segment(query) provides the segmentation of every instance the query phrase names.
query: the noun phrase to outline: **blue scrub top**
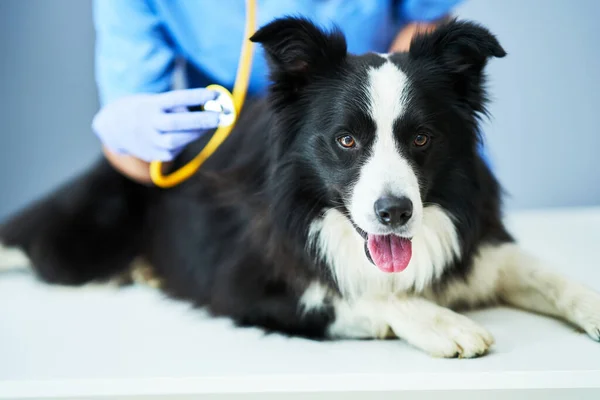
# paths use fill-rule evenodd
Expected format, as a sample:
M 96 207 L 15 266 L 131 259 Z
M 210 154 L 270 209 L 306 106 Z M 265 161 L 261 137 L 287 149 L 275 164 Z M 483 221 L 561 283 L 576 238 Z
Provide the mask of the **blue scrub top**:
M 177 58 L 186 61 L 186 79 L 188 87 L 203 87 L 215 82 L 232 90 L 237 68 L 238 60 L 243 41 L 245 21 L 245 0 L 94 0 L 94 21 L 96 32 L 96 76 L 101 104 L 106 104 L 122 96 L 138 93 L 156 93 L 171 90 Z M 305 16 L 327 29 L 335 23 L 346 35 L 349 51 L 353 53 L 386 52 L 397 33 L 407 22 L 431 22 L 448 14 L 462 0 L 257 0 L 257 27 L 262 26 L 276 18 L 288 15 Z M 268 83 L 267 66 L 260 46 L 256 46 L 248 94 L 255 94 L 264 91 Z

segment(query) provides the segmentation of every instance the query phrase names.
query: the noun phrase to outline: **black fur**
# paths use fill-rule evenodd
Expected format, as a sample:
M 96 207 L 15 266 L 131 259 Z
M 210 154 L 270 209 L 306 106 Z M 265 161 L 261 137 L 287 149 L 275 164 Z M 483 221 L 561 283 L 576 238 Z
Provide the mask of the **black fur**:
M 102 161 L 65 187 L 11 218 L 0 230 L 0 240 L 6 245 L 20 247 L 28 253 L 41 280 L 76 285 L 109 278 L 125 270 L 137 255 L 146 258 L 163 282 L 165 293 L 209 309 L 213 314 L 228 316 L 241 325 L 255 325 L 270 330 L 316 338 L 322 337 L 335 316 L 331 305 L 305 314 L 299 308 L 299 297 L 316 277 L 336 288 L 327 267 L 306 248 L 308 225 L 330 207 L 345 208 L 349 187 L 366 155 L 342 153 L 331 138 L 350 129 L 367 145 L 376 131 L 375 123 L 365 111 L 364 84 L 367 68 L 385 62 L 377 55 L 354 56 L 347 54 L 344 36 L 336 30 L 326 33 L 304 19 L 286 18 L 275 21 L 258 31 L 251 39 L 264 45 L 271 68 L 272 85 L 268 99 L 254 99 L 245 107 L 232 135 L 192 179 L 170 190 L 145 187 L 127 180 Z M 455 215 L 463 254 L 447 272 L 459 277 L 468 270 L 475 248 L 484 241 L 500 242 L 512 240 L 501 223 L 500 187 L 478 152 L 477 118 L 485 110 L 484 67 L 489 57 L 502 57 L 506 52 L 486 29 L 471 23 L 452 21 L 430 34 L 415 38 L 410 52 L 395 55 L 390 59 L 402 68 L 413 84 L 407 116 L 397 122 L 398 140 L 409 141 L 403 133 L 425 127 L 436 135 L 435 145 L 426 152 L 410 152 L 406 155 L 417 168 L 424 203 L 437 203 Z M 189 147 L 178 159 L 179 164 L 194 155 L 203 141 Z

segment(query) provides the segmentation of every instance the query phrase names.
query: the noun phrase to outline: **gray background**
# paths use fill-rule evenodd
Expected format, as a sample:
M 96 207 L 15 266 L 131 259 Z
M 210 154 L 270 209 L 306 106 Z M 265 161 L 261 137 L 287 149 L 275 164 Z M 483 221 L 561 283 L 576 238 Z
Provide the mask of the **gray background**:
M 495 32 L 510 55 L 506 59 L 492 61 L 489 69 L 494 102 L 491 108 L 493 119 L 485 128 L 492 160 L 500 179 L 510 195 L 507 202 L 509 209 L 543 207 L 600 205 L 600 164 L 592 162 L 600 146 L 597 118 L 600 101 L 600 49 L 597 42 L 600 37 L 600 2 L 593 0 L 467 0 L 457 11 L 457 15 L 482 22 Z M 98 107 L 93 71 L 94 34 L 91 19 L 91 2 L 83 0 L 0 0 L 0 219 L 79 171 L 99 155 L 99 143 L 89 129 L 91 120 Z

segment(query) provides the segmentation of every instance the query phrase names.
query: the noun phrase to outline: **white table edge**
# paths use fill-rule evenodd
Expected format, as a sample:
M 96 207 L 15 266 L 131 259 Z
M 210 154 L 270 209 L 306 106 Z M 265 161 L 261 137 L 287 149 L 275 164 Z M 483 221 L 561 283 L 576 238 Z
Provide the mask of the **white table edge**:
M 158 395 L 262 393 L 312 393 L 356 391 L 386 392 L 456 390 L 556 389 L 600 389 L 600 369 L 580 371 L 503 371 L 467 373 L 428 373 L 371 375 L 364 374 L 316 375 L 265 375 L 226 377 L 211 377 L 124 379 L 120 380 L 110 379 L 87 380 L 9 381 L 0 382 L 0 398 L 31 397 L 41 398 L 62 397 Z

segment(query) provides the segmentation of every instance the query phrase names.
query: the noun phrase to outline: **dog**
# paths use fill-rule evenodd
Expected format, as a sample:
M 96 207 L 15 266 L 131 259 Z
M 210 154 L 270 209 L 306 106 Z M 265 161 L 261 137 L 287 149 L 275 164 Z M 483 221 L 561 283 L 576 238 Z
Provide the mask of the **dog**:
M 473 21 L 450 20 L 434 31 L 414 37 L 408 53 L 349 55 L 343 34 L 336 28 L 324 29 L 301 17 L 284 17 L 261 27 L 250 39 L 262 45 L 269 63 L 271 85 L 265 97 L 248 100 L 231 136 L 190 180 L 168 190 L 133 183 L 102 159 L 78 177 L 11 217 L 0 229 L 0 240 L 5 248 L 24 252 L 41 281 L 72 286 L 111 280 L 141 260 L 151 266 L 165 294 L 208 310 L 212 315 L 228 317 L 238 325 L 260 327 L 265 331 L 322 340 L 399 338 L 433 356 L 470 358 L 485 354 L 495 342 L 488 330 L 458 312 L 470 308 L 502 304 L 560 318 L 584 330 L 593 340 L 600 340 L 600 294 L 549 271 L 542 262 L 521 249 L 502 223 L 502 188 L 480 153 L 479 121 L 488 115 L 485 68 L 489 60 L 507 55 L 494 34 Z M 176 161 L 176 166 L 188 160 L 209 140 L 207 136 L 188 148 Z

